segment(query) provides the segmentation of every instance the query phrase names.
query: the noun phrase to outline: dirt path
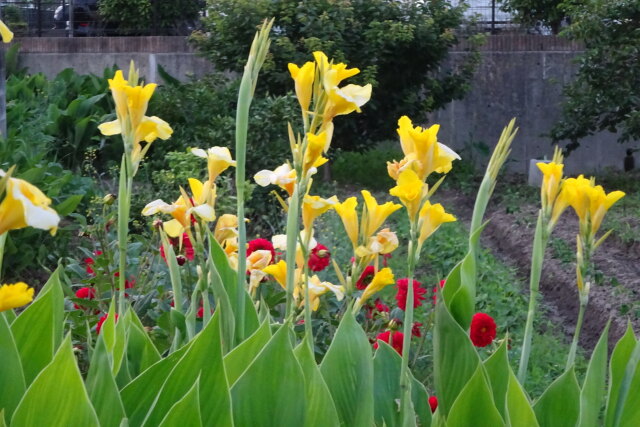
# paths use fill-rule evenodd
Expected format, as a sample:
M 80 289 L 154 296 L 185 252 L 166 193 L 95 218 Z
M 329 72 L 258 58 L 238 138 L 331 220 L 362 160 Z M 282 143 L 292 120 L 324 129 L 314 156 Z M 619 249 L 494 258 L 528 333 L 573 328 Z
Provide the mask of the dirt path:
M 581 335 L 580 344 L 583 348 L 590 349 L 595 345 L 607 320 L 611 317 L 610 346 L 625 332 L 629 316 L 620 314 L 620 307 L 626 303 L 630 308 L 640 297 L 640 257 L 636 247 L 630 247 L 611 237 L 597 250 L 594 260 L 597 268 L 602 274 L 603 280 L 591 287 L 590 298 Z M 491 220 L 482 236 L 482 244 L 491 250 L 502 261 L 509 265 L 516 267 L 524 282 L 528 284 L 533 237 L 538 207 L 526 205 L 520 206 L 517 213 L 509 213 L 494 199 L 490 202 L 486 218 Z M 550 307 L 552 320 L 571 339 L 578 313 L 578 296 L 575 280 L 575 263 L 570 253 L 560 259 L 552 257 L 553 251 L 548 246 L 540 286 L 544 301 Z M 449 190 L 440 192 L 438 197 L 455 213 L 468 223 L 472 213 L 474 198 L 461 192 Z M 566 212 L 552 235 L 565 242 L 562 246 L 574 250 L 578 224 L 572 212 Z M 632 322 L 637 331 L 640 324 L 637 320 Z

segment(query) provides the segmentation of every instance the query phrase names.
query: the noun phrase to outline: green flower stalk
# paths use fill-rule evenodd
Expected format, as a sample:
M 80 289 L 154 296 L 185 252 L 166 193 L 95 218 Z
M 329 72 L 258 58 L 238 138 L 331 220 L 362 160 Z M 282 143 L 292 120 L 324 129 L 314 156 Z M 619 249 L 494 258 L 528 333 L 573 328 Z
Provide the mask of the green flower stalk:
M 239 91 L 236 119 L 236 172 L 235 181 L 237 193 L 238 247 L 237 304 L 237 308 L 239 324 L 236 325 L 241 342 L 244 338 L 244 318 L 246 283 L 246 246 L 247 242 L 246 233 L 244 204 L 245 200 L 246 158 L 246 153 L 249 113 L 250 106 L 252 101 L 260 70 L 266 58 L 270 44 L 269 34 L 273 24 L 273 20 L 264 22 L 261 28 L 255 35 L 244 71 Z

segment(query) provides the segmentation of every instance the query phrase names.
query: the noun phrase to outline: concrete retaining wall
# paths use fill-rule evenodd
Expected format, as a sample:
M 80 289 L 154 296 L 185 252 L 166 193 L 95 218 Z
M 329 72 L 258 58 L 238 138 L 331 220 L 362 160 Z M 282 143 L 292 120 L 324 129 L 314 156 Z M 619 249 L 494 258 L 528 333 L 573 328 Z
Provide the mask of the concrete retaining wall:
M 562 86 L 572 80 L 577 68 L 573 60 L 583 48 L 578 44 L 554 37 L 526 35 L 512 36 L 490 36 L 482 51 L 482 62 L 475 76 L 470 93 L 462 101 L 453 101 L 446 109 L 431 114 L 430 121 L 441 124 L 440 139 L 458 149 L 465 147 L 474 142 L 482 142 L 493 147 L 503 127 L 515 116 L 520 130 L 514 144 L 509 166 L 512 171 L 527 173 L 530 158 L 550 157 L 553 151 L 547 135 L 559 115 L 562 98 Z M 583 140 L 579 149 L 570 155 L 566 162 L 567 172 L 572 174 L 595 172 L 607 167 L 621 168 L 627 145 L 617 144 L 616 135 L 605 132 Z M 466 54 L 463 45 L 451 53 L 451 60 L 454 64 Z

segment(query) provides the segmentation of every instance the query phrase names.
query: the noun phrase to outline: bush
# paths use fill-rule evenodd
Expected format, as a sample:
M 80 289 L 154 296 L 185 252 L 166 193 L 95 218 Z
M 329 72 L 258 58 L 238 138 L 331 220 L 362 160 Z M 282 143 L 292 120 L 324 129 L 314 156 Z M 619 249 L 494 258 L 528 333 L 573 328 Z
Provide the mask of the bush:
M 339 62 L 349 58 L 348 65 L 361 69 L 361 74 L 352 79 L 356 84 L 371 83 L 374 87 L 374 97 L 356 118 L 336 124 L 334 146 L 350 149 L 361 147 L 369 141 L 378 141 L 392 136 L 396 121 L 402 115 L 416 116 L 442 107 L 452 100 L 461 98 L 469 88 L 469 81 L 479 57 L 476 52 L 450 70 L 443 66 L 450 48 L 460 40 L 455 31 L 463 21 L 464 6 L 452 6 L 449 1 L 403 2 L 384 0 L 317 0 L 301 2 L 297 0 L 208 0 L 208 16 L 203 18 L 204 32 L 194 34 L 193 39 L 204 55 L 220 68 L 241 72 L 244 65 L 243 58 L 257 26 L 267 17 L 276 17 L 270 53 L 258 87 L 270 94 L 285 94 L 291 87 L 291 78 L 286 71 L 288 62 L 299 64 L 312 60 L 311 53 L 320 49 Z
M 204 1 L 194 0 L 100 0 L 99 5 L 99 13 L 107 23 L 116 26 L 119 33 L 126 34 L 181 34 L 180 28 L 186 25 L 192 25 L 193 21 L 197 19 L 204 5 Z
M 384 148 L 372 149 L 360 152 L 352 152 L 344 151 L 336 154 L 334 159 L 331 163 L 331 168 L 332 178 L 339 183 L 351 185 L 353 184 L 364 185 L 374 190 L 387 190 L 393 182 L 388 176 L 386 162 L 392 159 L 399 159 L 403 157 L 402 153 L 399 149 Z

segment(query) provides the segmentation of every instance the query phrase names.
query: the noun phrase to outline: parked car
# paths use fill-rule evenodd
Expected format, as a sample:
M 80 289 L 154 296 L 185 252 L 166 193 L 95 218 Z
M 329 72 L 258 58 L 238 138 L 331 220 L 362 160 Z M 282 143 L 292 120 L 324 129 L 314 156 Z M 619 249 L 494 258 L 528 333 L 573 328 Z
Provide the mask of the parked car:
M 74 0 L 73 9 L 73 20 L 70 19 L 70 6 L 68 1 L 63 1 L 54 13 L 55 28 L 65 28 L 70 35 L 71 33 L 71 21 L 73 21 L 73 37 L 92 36 L 97 35 L 99 27 L 98 0 Z

